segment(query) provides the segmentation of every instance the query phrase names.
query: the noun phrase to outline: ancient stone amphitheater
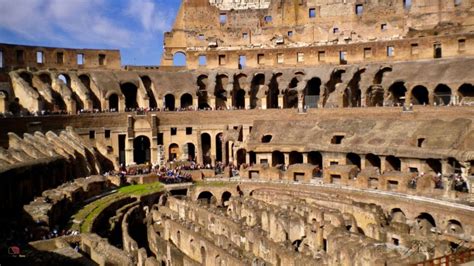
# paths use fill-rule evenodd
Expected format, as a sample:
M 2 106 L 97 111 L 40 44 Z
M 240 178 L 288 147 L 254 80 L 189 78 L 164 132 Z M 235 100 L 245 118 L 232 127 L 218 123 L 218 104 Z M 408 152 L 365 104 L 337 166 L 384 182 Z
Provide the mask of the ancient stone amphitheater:
M 0 44 L 0 261 L 0 265 L 414 265 L 465 265 L 474 259 L 474 0 L 470 0 L 187 0 L 182 2 L 172 30 L 166 33 L 161 66 L 121 66 L 121 51 L 40 47 Z

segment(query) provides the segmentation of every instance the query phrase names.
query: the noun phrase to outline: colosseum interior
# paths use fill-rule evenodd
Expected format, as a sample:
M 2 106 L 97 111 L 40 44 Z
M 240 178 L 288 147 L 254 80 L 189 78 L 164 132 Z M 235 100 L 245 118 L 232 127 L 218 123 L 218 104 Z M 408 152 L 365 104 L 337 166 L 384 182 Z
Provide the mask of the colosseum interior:
M 122 65 L 120 50 L 76 49 L 0 44 L 0 265 L 100 265 L 276 265 L 473 265 L 474 253 L 474 0 L 183 0 L 171 31 L 164 34 L 164 49 L 160 66 Z M 178 67 L 178 58 L 185 58 L 186 64 Z

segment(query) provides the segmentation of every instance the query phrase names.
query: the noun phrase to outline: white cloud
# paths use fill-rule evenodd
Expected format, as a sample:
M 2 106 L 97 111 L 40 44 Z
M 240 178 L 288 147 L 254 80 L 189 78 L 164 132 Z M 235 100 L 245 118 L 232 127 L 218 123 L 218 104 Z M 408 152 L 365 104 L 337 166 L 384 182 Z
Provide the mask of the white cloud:
M 134 18 L 141 23 L 142 26 L 148 33 L 161 32 L 169 30 L 173 21 L 173 17 L 175 14 L 174 10 L 168 7 L 160 1 L 152 0 L 129 0 L 127 15 Z
M 82 45 L 105 45 L 119 48 L 130 47 L 132 40 L 133 31 L 120 26 L 120 24 L 113 20 L 118 18 L 106 17 L 104 10 L 108 8 L 107 4 L 114 5 L 115 1 L 93 0 L 0 0 L 0 9 L 3 13 L 0 17 L 0 27 L 16 33 L 25 38 L 31 40 L 40 41 L 51 40 L 60 44 L 69 44 L 78 42 Z

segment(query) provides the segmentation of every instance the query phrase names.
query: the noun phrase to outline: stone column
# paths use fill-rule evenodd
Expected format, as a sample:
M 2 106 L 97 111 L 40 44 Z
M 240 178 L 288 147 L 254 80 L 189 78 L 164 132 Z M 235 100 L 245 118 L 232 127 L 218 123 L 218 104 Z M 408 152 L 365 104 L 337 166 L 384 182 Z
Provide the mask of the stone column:
M 279 108 L 283 108 L 284 106 L 284 95 L 280 95 L 282 94 L 278 95 L 278 106 Z
M 301 110 L 304 108 L 304 94 L 302 92 L 298 92 L 298 109 Z
M 199 104 L 199 97 L 197 96 L 193 98 L 193 106 L 194 110 L 198 110 Z
M 261 109 L 267 109 L 267 97 L 263 97 L 261 100 Z
M 216 136 L 210 133 L 209 134 L 211 139 L 210 156 L 211 160 L 211 164 L 215 164 L 216 156 Z
M 176 97 L 175 98 L 175 109 L 177 109 L 181 108 L 181 103 L 180 98 Z
M 308 153 L 302 153 L 303 160 L 303 164 L 307 164 L 308 162 Z
M 284 163 L 285 165 L 289 165 L 289 156 L 290 158 L 289 153 L 286 153 L 285 151 L 284 156 L 284 161 L 285 159 Z
M 246 94 L 245 99 L 245 107 L 244 105 L 245 109 L 251 109 L 250 104 L 250 96 L 247 96 Z

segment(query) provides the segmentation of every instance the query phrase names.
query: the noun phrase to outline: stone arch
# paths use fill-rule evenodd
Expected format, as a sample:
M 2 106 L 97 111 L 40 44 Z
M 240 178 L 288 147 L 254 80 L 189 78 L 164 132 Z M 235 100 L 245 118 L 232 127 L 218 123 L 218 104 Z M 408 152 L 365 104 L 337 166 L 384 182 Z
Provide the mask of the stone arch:
M 186 53 L 182 51 L 179 51 L 173 54 L 173 66 L 186 66 L 187 64 L 187 58 Z
M 245 149 L 239 149 L 237 152 L 237 165 L 239 166 L 248 162 L 246 162 L 246 157 L 247 153 Z
M 463 234 L 464 232 L 464 230 L 462 224 L 458 220 L 452 219 L 450 220 L 449 220 L 447 225 L 446 227 L 446 231 L 447 233 L 458 234 Z
M 398 158 L 394 156 L 390 155 L 385 158 L 386 165 L 386 169 L 388 170 L 399 171 L 401 170 L 401 160 Z
M 201 136 L 201 142 L 202 156 L 202 160 L 205 165 L 207 164 L 211 164 L 212 163 L 211 154 L 211 138 L 210 134 L 206 133 L 202 133 Z
M 390 219 L 392 222 L 396 222 L 405 223 L 406 221 L 406 216 L 404 212 L 399 208 L 393 208 L 390 212 Z
M 143 84 L 145 88 L 147 94 L 149 98 L 149 107 L 152 108 L 157 108 L 157 102 L 154 93 L 154 88 L 153 83 L 150 77 L 146 75 L 140 77 Z
M 389 98 L 392 102 L 394 104 L 404 104 L 407 90 L 403 81 L 398 81 L 400 82 L 396 82 L 391 85 L 388 90 Z
M 374 77 L 373 84 L 377 84 L 378 85 L 382 84 L 384 74 L 387 72 L 391 72 L 392 70 L 392 68 L 390 67 L 382 67 L 376 74 Z
M 318 168 L 322 168 L 323 164 L 323 157 L 321 153 L 316 151 L 313 151 L 308 153 L 308 163 L 320 167 Z
M 381 167 L 381 161 L 380 157 L 371 153 L 369 154 L 367 154 L 365 158 L 366 160 L 366 166 L 368 166 L 368 165 L 373 167 L 377 167 L 379 170 Z
M 298 164 L 304 163 L 303 162 L 303 157 L 302 153 L 295 151 L 291 151 L 289 155 L 289 165 Z
M 416 220 L 418 224 L 422 224 L 423 221 L 426 221 L 428 225 L 432 227 L 436 227 L 436 222 L 434 218 L 431 214 L 425 212 L 421 212 L 416 218 Z
M 365 102 L 366 106 L 371 107 L 379 106 L 383 106 L 384 100 L 384 92 L 383 87 L 379 86 L 371 86 L 367 89 L 365 97 Z
M 187 160 L 189 161 L 193 161 L 195 160 L 195 156 L 196 152 L 195 145 L 193 143 L 189 142 L 184 145 L 183 146 L 183 153 L 187 155 Z
M 136 85 L 132 83 L 128 82 L 120 85 L 121 91 L 122 92 L 125 98 L 125 107 L 129 109 L 131 109 L 138 108 L 137 95 L 138 89 Z
M 279 85 L 279 79 L 281 78 L 282 74 L 283 73 L 277 73 L 272 76 L 272 77 L 269 83 L 267 93 L 267 108 L 271 109 L 274 108 L 279 108 L 278 101 L 278 95 L 280 94 Z
M 108 107 L 109 111 L 118 111 L 119 109 L 119 96 L 115 93 L 113 93 L 109 95 L 107 99 L 108 101 Z
M 198 108 L 201 109 L 205 109 L 210 108 L 208 101 L 208 92 L 207 88 L 208 76 L 206 75 L 200 75 L 197 79 L 197 83 L 198 89 L 197 93 L 198 99 Z
M 180 107 L 184 109 L 187 109 L 193 106 L 193 99 L 192 95 L 188 93 L 184 93 L 180 98 Z
M 63 84 L 69 87 L 71 86 L 71 79 L 69 75 L 64 73 L 60 73 L 57 78 L 63 82 Z M 47 74 L 43 74 L 40 76 L 44 76 L 45 75 L 49 77 L 48 79 L 51 80 L 50 76 Z M 51 85 L 51 81 L 49 81 L 50 86 Z
M 304 101 L 304 106 L 305 106 L 309 108 L 317 108 L 319 103 L 320 95 L 320 90 L 322 82 L 321 82 L 320 78 L 316 77 L 314 77 L 308 81 L 304 91 L 304 96 L 305 94 Z
M 411 103 L 414 105 L 428 105 L 429 103 L 429 93 L 427 88 L 421 85 L 417 85 L 419 86 L 415 86 L 411 91 Z
M 233 107 L 237 108 L 238 109 L 244 109 L 246 108 L 245 103 L 246 90 L 247 82 L 247 75 L 246 75 L 242 73 L 239 74 L 234 76 L 234 82 L 233 87 L 232 96 L 233 104 L 232 102 Z
M 229 80 L 228 76 L 224 74 L 221 74 L 216 76 L 216 80 L 214 93 L 215 99 L 215 108 L 218 109 L 227 109 L 227 93 L 226 89 L 229 82 Z
M 32 87 L 34 88 L 33 83 L 33 75 L 31 73 L 24 71 L 22 71 L 19 75 L 22 79 Z
M 224 137 L 222 132 L 221 132 L 217 134 L 216 135 L 215 140 L 216 146 L 216 162 L 223 162 L 224 158 L 223 157 L 223 151 L 222 147 L 223 139 Z
M 472 99 L 469 100 L 472 102 L 474 97 L 474 86 L 471 84 L 466 84 L 468 83 L 461 85 L 458 90 L 458 94 L 460 98 L 460 102 L 463 103 L 464 98 L 468 97 Z
M 179 145 L 175 143 L 173 143 L 169 145 L 168 153 L 168 157 L 169 161 L 180 158 L 179 157 Z
M 342 75 L 347 71 L 343 69 L 336 69 L 338 68 L 334 69 L 330 76 L 330 78 L 328 82 L 326 84 L 326 88 L 323 99 L 323 105 L 326 106 L 330 96 L 336 89 L 337 84 L 342 83 Z
M 207 202 L 205 203 L 210 204 L 213 198 L 215 198 L 214 194 L 212 192 L 208 191 L 204 191 L 200 192 L 197 198 L 198 201 Z
M 272 154 L 272 166 L 283 165 L 285 165 L 285 158 L 283 153 L 279 151 L 273 151 Z
M 426 163 L 429 168 L 433 172 L 436 174 L 437 173 L 442 173 L 442 165 L 441 160 L 437 159 L 430 158 L 426 160 Z
M 346 156 L 346 161 L 348 165 L 356 165 L 360 170 L 361 166 L 361 159 L 359 155 L 354 153 L 348 153 Z
M 91 79 L 89 75 L 85 74 L 81 74 L 83 75 L 79 75 L 78 77 L 81 82 L 88 90 L 92 104 L 92 108 L 94 109 L 101 110 L 101 104 L 99 99 L 96 94 L 92 91 L 91 83 Z
M 362 78 L 362 74 L 365 73 L 366 69 L 365 68 L 361 68 L 355 73 L 354 74 L 352 78 L 349 82 L 344 94 L 343 102 L 343 106 L 346 107 L 360 107 L 361 105 L 362 92 L 360 88 L 360 82 Z
M 298 93 L 296 89 L 289 89 L 285 91 L 284 96 L 284 108 L 297 108 L 298 106 Z
M 141 164 L 152 161 L 151 160 L 151 154 L 150 149 L 151 145 L 150 140 L 148 137 L 144 136 L 139 136 L 135 138 L 133 142 L 133 146 L 134 150 L 133 149 L 134 162 L 137 164 Z
M 222 206 L 225 206 L 225 202 L 226 202 L 231 198 L 232 194 L 231 192 L 227 191 L 226 191 L 222 193 L 221 200 Z
M 434 103 L 436 103 L 438 105 L 448 105 L 451 103 L 452 93 L 451 89 L 446 85 L 444 84 L 440 84 L 435 88 L 434 93 Z
M 169 93 L 165 95 L 164 100 L 164 107 L 165 109 L 170 111 L 174 111 L 176 107 L 175 104 L 175 96 L 173 94 Z
M 251 82 L 250 93 L 250 108 L 253 109 L 257 108 L 259 105 L 259 98 L 258 98 L 261 88 L 261 87 L 265 85 L 265 74 L 261 73 L 256 73 Z

